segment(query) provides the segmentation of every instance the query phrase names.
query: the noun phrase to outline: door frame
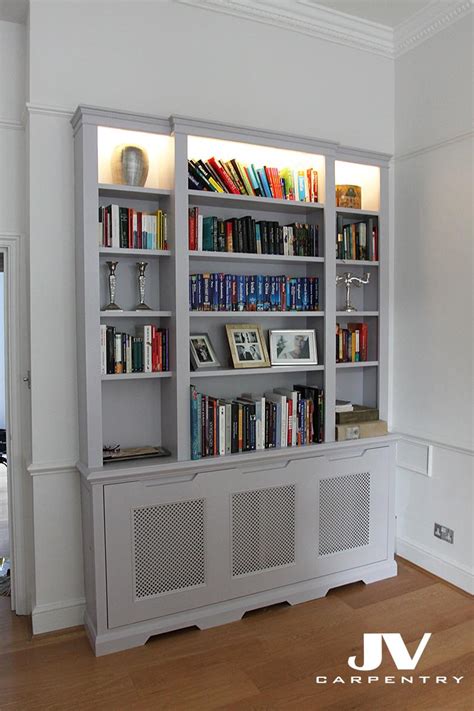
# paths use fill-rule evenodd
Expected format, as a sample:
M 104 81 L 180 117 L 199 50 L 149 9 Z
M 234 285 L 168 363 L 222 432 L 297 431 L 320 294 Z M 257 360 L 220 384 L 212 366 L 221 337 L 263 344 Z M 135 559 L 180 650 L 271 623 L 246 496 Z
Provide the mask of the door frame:
M 19 614 L 29 614 L 31 610 L 27 569 L 29 543 L 27 533 L 28 522 L 32 520 L 27 508 L 28 486 L 26 470 L 28 420 L 26 412 L 22 413 L 22 407 L 27 407 L 24 390 L 29 384 L 29 379 L 27 355 L 27 311 L 26 278 L 23 278 L 25 289 L 21 290 L 22 276 L 21 264 L 25 262 L 21 258 L 24 247 L 24 236 L 16 233 L 2 233 L 0 235 L 0 250 L 4 256 L 4 291 L 5 371 L 5 412 L 7 443 L 7 477 L 11 569 L 12 576 L 11 599 L 11 608 Z

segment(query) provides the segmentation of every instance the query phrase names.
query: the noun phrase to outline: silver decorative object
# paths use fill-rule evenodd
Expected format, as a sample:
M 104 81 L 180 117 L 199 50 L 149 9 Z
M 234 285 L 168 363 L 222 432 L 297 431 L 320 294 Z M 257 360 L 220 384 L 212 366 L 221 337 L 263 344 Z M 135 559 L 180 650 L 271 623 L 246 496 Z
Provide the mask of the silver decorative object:
M 346 272 L 340 276 L 336 276 L 336 285 L 344 284 L 346 290 L 345 301 L 345 307 L 343 310 L 347 312 L 353 312 L 357 311 L 357 308 L 351 304 L 351 300 L 350 295 L 352 286 L 358 287 L 358 288 L 369 283 L 370 277 L 370 273 L 365 273 L 362 279 L 353 275 L 351 272 Z
M 139 303 L 135 310 L 150 310 L 150 308 L 145 302 L 145 270 L 148 263 L 144 261 L 136 262 L 138 269 L 138 275 L 139 297 Z
M 122 144 L 115 147 L 112 155 L 111 162 L 112 177 L 114 184 L 125 184 L 133 186 L 144 186 L 148 175 L 149 165 L 148 156 L 145 150 L 139 146 Z
M 106 261 L 109 270 L 108 279 L 109 297 L 110 301 L 109 304 L 102 309 L 104 311 L 123 311 L 115 302 L 116 292 L 116 269 L 119 261 Z

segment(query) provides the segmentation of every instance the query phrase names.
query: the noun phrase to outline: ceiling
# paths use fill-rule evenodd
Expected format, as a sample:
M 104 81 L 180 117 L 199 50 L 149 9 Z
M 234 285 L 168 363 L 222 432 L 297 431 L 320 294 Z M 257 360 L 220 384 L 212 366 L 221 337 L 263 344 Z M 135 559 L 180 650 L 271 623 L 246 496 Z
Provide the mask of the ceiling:
M 316 3 L 327 8 L 352 15 L 362 19 L 382 24 L 393 28 L 406 20 L 420 10 L 431 4 L 431 0 L 316 0 Z

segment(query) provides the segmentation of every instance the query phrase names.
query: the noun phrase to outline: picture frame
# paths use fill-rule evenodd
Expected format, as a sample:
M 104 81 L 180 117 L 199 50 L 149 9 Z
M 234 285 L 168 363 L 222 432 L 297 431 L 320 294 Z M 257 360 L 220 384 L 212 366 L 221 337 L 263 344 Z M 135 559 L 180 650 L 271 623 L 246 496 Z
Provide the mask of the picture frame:
M 202 333 L 198 334 L 190 334 L 190 357 L 193 370 L 195 370 L 220 367 L 220 363 L 207 333 Z
M 243 368 L 261 368 L 270 367 L 270 361 L 264 337 L 261 328 L 253 324 L 226 324 L 226 331 L 232 358 L 234 368 L 238 369 Z
M 316 334 L 314 329 L 296 329 L 288 330 L 271 330 L 269 335 L 270 339 L 270 351 L 271 365 L 279 366 L 312 365 L 318 365 L 318 360 L 316 338 Z

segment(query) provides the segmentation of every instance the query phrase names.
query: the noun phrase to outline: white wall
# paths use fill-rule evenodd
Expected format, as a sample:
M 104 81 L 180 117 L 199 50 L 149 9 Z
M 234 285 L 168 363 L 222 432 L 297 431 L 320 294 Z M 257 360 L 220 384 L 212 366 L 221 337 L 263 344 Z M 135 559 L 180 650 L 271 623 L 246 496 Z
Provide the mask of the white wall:
M 18 288 L 20 296 L 19 311 L 19 353 L 16 358 L 21 378 L 29 368 L 28 306 L 28 247 L 25 235 L 27 215 L 25 180 L 26 145 L 23 118 L 25 104 L 27 47 L 25 26 L 11 22 L 0 21 L 0 239 L 15 242 L 19 253 L 20 263 Z M 32 562 L 32 537 L 31 482 L 25 468 L 31 456 L 30 429 L 29 391 L 23 382 L 12 384 L 20 388 L 19 419 L 18 456 L 12 457 L 13 451 L 9 452 L 9 476 L 14 478 L 14 488 L 19 495 L 15 501 L 19 532 L 15 540 L 23 555 L 22 569 L 14 569 L 15 589 L 14 603 L 18 612 L 25 613 L 30 611 L 29 588 L 33 587 L 33 580 L 28 587 L 27 577 L 31 574 Z
M 393 428 L 434 445 L 432 479 L 400 468 L 397 474 L 397 523 L 398 549 L 401 554 L 455 583 L 473 591 L 473 357 L 472 120 L 472 23 L 469 17 L 454 24 L 396 60 L 395 101 L 396 112 L 395 213 L 395 258 Z M 454 546 L 433 537 L 434 521 L 455 529 Z
M 29 178 L 31 258 L 31 353 L 32 363 L 33 453 L 31 471 L 34 475 L 35 557 L 36 604 L 33 613 L 33 628 L 37 632 L 80 622 L 83 591 L 78 477 L 73 468 L 77 455 L 77 438 L 74 323 L 75 315 L 72 136 L 68 113 L 81 103 L 160 115 L 181 114 L 321 137 L 364 148 L 392 152 L 394 139 L 393 62 L 385 58 L 272 27 L 168 2 L 57 2 L 32 0 L 30 18 L 29 142 L 30 146 Z

